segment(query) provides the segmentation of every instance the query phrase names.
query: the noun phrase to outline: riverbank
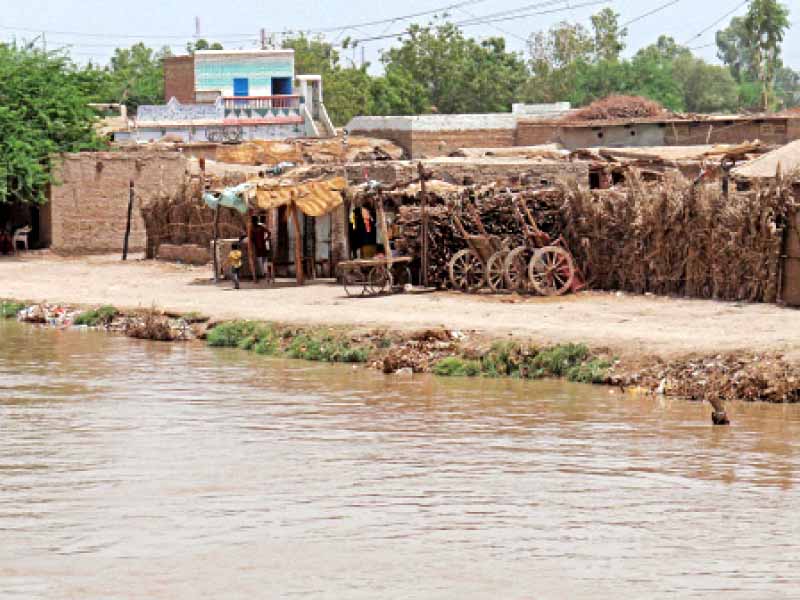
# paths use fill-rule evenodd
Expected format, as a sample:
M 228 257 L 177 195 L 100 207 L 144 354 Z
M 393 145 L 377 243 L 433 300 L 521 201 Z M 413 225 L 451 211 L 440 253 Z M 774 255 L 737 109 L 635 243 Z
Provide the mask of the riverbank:
M 710 401 L 735 399 L 794 402 L 800 399 L 800 347 L 793 341 L 800 338 L 800 322 L 795 311 L 772 305 L 756 305 L 591 292 L 555 299 L 512 296 L 470 296 L 447 292 L 424 292 L 369 298 L 347 298 L 341 287 L 323 280 L 299 288 L 287 282 L 271 287 L 244 282 L 242 290 L 231 290 L 228 283 L 213 284 L 206 268 L 139 260 L 123 263 L 115 256 L 67 258 L 36 252 L 22 258 L 0 259 L 0 297 L 22 299 L 35 305 L 49 299 L 67 304 L 73 312 L 110 304 L 122 317 L 107 326 L 119 330 L 138 324 L 142 337 L 151 337 L 145 322 L 161 330 L 165 339 L 204 336 L 209 324 L 236 321 L 253 321 L 290 356 L 313 359 L 314 352 L 301 352 L 302 344 L 292 346 L 294 338 L 313 340 L 316 348 L 346 341 L 347 347 L 358 348 L 366 363 L 387 372 L 408 371 L 470 376 L 558 376 Z M 242 343 L 252 350 L 261 340 Z M 159 314 L 167 314 L 167 322 L 155 318 Z
M 431 373 L 441 376 L 532 379 L 560 378 L 579 383 L 607 385 L 657 394 L 710 402 L 721 415 L 723 402 L 737 400 L 783 403 L 800 401 L 800 366 L 777 353 L 754 354 L 745 352 L 671 359 L 618 357 L 607 349 L 593 348 L 581 343 L 543 344 L 438 328 L 403 331 L 387 329 L 355 329 L 338 326 L 300 326 L 282 323 L 242 320 L 216 321 L 195 312 L 185 314 L 167 313 L 153 307 L 143 310 L 125 311 L 109 305 L 92 308 L 53 304 L 33 304 L 0 300 L 0 316 L 52 327 L 95 327 L 137 338 L 164 341 L 204 340 L 209 346 L 235 348 L 263 355 L 322 362 L 359 364 L 389 373 Z

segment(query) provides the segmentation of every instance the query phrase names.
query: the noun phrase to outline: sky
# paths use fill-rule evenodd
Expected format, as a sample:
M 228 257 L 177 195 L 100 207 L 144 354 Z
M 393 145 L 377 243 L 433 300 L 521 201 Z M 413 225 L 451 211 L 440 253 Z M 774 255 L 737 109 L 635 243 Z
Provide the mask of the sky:
M 401 32 L 412 22 L 427 23 L 434 15 L 421 15 L 408 20 L 401 17 L 449 7 L 450 20 L 465 22 L 464 32 L 472 37 L 504 36 L 510 50 L 525 51 L 525 40 L 531 32 L 545 29 L 562 20 L 589 24 L 590 15 L 607 6 L 619 12 L 623 23 L 637 19 L 629 25 L 627 56 L 653 42 L 663 33 L 695 49 L 696 55 L 717 63 L 714 32 L 728 24 L 730 17 L 746 13 L 746 3 L 741 0 L 567 0 L 405 0 L 401 2 L 374 0 L 334 0 L 294 2 L 278 2 L 263 0 L 140 0 L 136 2 L 116 3 L 103 0 L 0 0 L 0 40 L 33 40 L 49 48 L 68 47 L 76 61 L 106 63 L 116 47 L 141 41 L 153 46 L 171 45 L 174 53 L 182 53 L 186 43 L 195 37 L 198 24 L 201 37 L 222 42 L 226 48 L 257 48 L 260 28 L 268 32 L 299 31 L 323 32 L 328 40 L 340 44 L 344 38 L 374 38 Z M 792 28 L 787 34 L 783 48 L 784 62 L 791 67 L 800 71 L 800 0 L 783 0 L 791 9 Z M 343 59 L 361 64 L 362 59 L 373 64 L 371 71 L 378 72 L 380 52 L 397 43 L 395 38 L 363 41 L 356 50 L 343 50 Z M 493 22 L 487 23 L 486 15 L 494 15 Z

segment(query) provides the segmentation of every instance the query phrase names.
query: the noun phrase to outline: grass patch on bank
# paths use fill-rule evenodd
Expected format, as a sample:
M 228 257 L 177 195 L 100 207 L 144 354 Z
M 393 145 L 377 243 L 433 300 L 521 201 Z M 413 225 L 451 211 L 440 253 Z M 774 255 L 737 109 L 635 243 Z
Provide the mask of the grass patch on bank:
M 592 357 L 588 347 L 582 344 L 566 344 L 543 348 L 528 346 L 513 342 L 497 342 L 488 351 L 476 359 L 460 357 L 447 357 L 437 362 L 433 367 L 433 373 L 442 376 L 490 377 L 510 377 L 526 379 L 557 378 L 565 378 L 570 381 L 584 383 L 602 383 L 606 381 L 611 363 L 604 359 Z
M 74 324 L 80 326 L 96 327 L 102 325 L 107 325 L 111 323 L 115 317 L 121 313 L 114 307 L 109 305 L 105 305 L 98 308 L 80 313 L 75 319 Z
M 587 346 L 580 344 L 565 344 L 542 348 L 513 342 L 496 342 L 486 351 L 454 350 L 454 355 L 441 358 L 430 368 L 434 375 L 449 377 L 482 377 L 493 378 L 508 377 L 524 379 L 562 378 L 581 383 L 604 383 L 607 379 L 611 363 L 605 359 L 593 356 Z M 207 332 L 207 344 L 213 347 L 236 348 L 255 352 L 262 355 L 331 363 L 365 363 L 380 357 L 392 344 L 387 335 L 375 335 L 372 340 L 358 343 L 342 331 L 324 328 L 301 329 L 253 321 L 232 321 L 217 325 Z
M 7 319 L 16 318 L 17 314 L 25 308 L 26 308 L 25 304 L 9 300 L 0 300 L 0 319 Z
M 364 363 L 368 361 L 372 351 L 371 347 L 355 345 L 344 336 L 326 331 L 309 330 L 305 331 L 294 331 L 267 324 L 248 321 L 235 321 L 218 325 L 208 332 L 207 341 L 210 346 L 236 348 L 252 351 L 262 355 L 273 356 L 286 356 L 290 358 L 321 362 L 342 363 Z

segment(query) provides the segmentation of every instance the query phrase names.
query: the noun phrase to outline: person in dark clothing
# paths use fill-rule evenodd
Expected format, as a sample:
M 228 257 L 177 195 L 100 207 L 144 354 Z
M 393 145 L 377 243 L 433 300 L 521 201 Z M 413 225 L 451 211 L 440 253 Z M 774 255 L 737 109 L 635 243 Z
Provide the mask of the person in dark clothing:
M 14 252 L 14 249 L 11 236 L 5 228 L 0 228 L 0 254 L 6 255 Z
M 262 278 L 265 273 L 265 264 L 269 258 L 269 254 L 268 231 L 261 222 L 257 216 L 253 216 L 251 220 L 250 235 L 251 246 L 254 250 L 256 267 L 258 272 L 257 275 Z

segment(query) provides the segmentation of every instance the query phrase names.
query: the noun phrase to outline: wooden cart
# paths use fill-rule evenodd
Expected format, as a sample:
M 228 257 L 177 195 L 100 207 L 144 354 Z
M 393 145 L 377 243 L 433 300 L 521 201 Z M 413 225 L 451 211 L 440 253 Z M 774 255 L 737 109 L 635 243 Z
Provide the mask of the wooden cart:
M 582 284 L 571 254 L 567 249 L 562 238 L 553 241 L 548 234 L 540 229 L 533 215 L 522 199 L 514 203 L 514 213 L 521 227 L 526 243 L 510 251 L 506 256 L 504 269 L 506 285 L 509 290 L 526 291 L 531 288 L 540 295 L 549 296 L 559 296 L 580 288 Z
M 385 293 L 396 292 L 403 293 L 412 282 L 409 265 L 412 260 L 412 257 L 387 257 L 383 258 L 359 259 L 341 262 L 337 266 L 345 290 L 348 296 L 380 295 Z
M 456 253 L 451 259 L 448 267 L 450 282 L 454 289 L 464 292 L 475 292 L 487 285 L 494 292 L 498 292 L 505 288 L 504 264 L 508 251 L 506 241 L 489 234 L 485 228 L 476 209 L 469 203 L 467 209 L 480 235 L 468 234 L 459 215 L 453 215 L 453 224 L 467 244 L 467 248 Z

